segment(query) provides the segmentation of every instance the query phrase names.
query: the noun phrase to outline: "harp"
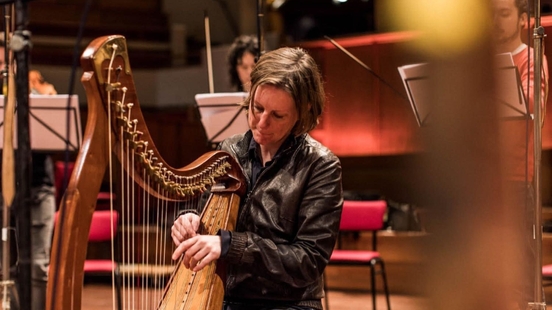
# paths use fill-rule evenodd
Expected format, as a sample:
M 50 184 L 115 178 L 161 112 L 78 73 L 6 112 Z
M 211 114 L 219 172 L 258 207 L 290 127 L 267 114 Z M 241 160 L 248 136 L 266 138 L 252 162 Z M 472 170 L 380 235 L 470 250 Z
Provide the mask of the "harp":
M 113 258 L 119 265 L 120 275 L 113 274 L 112 279 L 122 277 L 122 305 L 124 309 L 221 309 L 223 294 L 223 277 L 215 261 L 197 273 L 193 273 L 177 261 L 169 280 L 154 288 L 144 276 L 147 270 L 165 265 L 163 258 L 171 254 L 163 245 L 171 244 L 170 229 L 178 209 L 196 207 L 204 190 L 210 189 L 210 195 L 201 215 L 200 234 L 215 234 L 220 228 L 233 229 L 241 196 L 245 187 L 240 168 L 229 154 L 219 151 L 209 152 L 183 168 L 173 168 L 164 161 L 154 145 L 141 113 L 129 63 L 126 41 L 123 36 L 113 35 L 98 38 L 91 42 L 80 58 L 83 71 L 82 82 L 86 91 L 88 106 L 88 116 L 81 149 L 76 159 L 73 171 L 60 206 L 58 219 L 55 226 L 47 293 L 46 309 L 55 310 L 80 309 L 88 235 L 98 193 L 108 170 L 110 190 L 117 193 L 117 204 L 110 206 L 119 210 L 121 231 L 117 237 L 117 246 L 112 246 Z M 147 232 L 137 237 L 138 230 Z M 167 251 L 160 257 L 156 254 Z M 142 249 L 141 255 L 134 254 Z

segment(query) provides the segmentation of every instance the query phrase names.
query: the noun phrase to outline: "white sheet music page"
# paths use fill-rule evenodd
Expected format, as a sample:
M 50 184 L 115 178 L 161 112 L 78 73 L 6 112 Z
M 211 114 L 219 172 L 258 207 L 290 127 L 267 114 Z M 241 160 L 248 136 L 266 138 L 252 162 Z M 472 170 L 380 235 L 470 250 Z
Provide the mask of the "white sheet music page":
M 417 121 L 420 127 L 426 124 L 430 113 L 429 94 L 430 96 L 428 81 L 429 79 L 428 64 L 424 63 L 417 64 L 413 64 L 397 67 L 400 74 L 408 96 L 409 100 Z
M 494 66 L 495 77 L 495 97 L 498 101 L 498 116 L 504 119 L 517 119 L 529 116 L 527 103 L 524 96 L 520 77 L 518 70 L 513 61 L 512 53 L 496 54 Z M 428 117 L 431 111 L 430 102 L 429 75 L 428 64 L 424 63 L 417 63 L 398 67 L 398 69 L 412 108 L 419 126 L 427 125 L 428 121 Z
M 49 152 L 64 151 L 68 147 L 70 151 L 75 151 L 80 148 L 82 141 L 82 131 L 78 95 L 71 95 L 70 100 L 68 95 L 37 95 L 31 94 L 29 97 L 29 120 L 30 142 L 31 150 Z M 3 148 L 4 102 L 4 96 L 0 95 L 0 148 Z M 15 122 L 14 139 L 15 144 L 14 147 L 18 147 L 16 138 L 17 132 L 17 122 Z
M 195 98 L 200 114 L 202 123 L 209 141 L 213 143 L 217 143 L 235 134 L 246 132 L 249 128 L 245 111 L 240 107 L 247 97 L 248 93 L 244 92 L 228 92 L 226 93 L 214 93 L 196 94 Z
M 528 116 L 528 108 L 522 86 L 518 69 L 513 62 L 513 58 L 511 53 L 496 54 L 495 61 L 495 80 L 496 84 L 495 89 L 495 97 L 499 102 L 499 116 L 507 118 L 522 118 Z

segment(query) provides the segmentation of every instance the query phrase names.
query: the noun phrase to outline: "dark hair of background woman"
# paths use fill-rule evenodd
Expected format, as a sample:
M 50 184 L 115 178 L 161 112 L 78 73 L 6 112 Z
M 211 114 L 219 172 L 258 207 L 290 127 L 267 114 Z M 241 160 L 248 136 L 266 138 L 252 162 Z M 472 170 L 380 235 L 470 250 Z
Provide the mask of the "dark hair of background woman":
M 258 40 L 256 37 L 249 35 L 243 35 L 236 38 L 231 46 L 229 51 L 227 60 L 231 86 L 237 87 L 238 91 L 244 91 L 243 86 L 239 78 L 236 67 L 238 66 L 238 64 L 245 52 L 248 52 L 252 54 L 258 59 Z

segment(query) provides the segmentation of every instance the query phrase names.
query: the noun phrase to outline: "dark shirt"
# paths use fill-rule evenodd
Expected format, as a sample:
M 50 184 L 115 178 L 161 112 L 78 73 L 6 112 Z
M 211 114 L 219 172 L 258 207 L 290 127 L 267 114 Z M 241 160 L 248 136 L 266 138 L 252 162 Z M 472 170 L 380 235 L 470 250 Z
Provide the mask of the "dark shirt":
M 44 185 L 54 186 L 54 176 L 52 159 L 50 155 L 43 153 L 33 152 L 31 156 L 32 156 L 32 163 L 31 167 L 32 171 L 32 175 L 31 186 L 34 187 Z
M 272 164 L 276 160 L 281 156 L 282 151 L 290 147 L 296 143 L 296 139 L 293 135 L 289 135 L 280 147 L 271 161 L 268 161 L 263 167 L 262 160 L 260 153 L 260 145 L 253 139 L 251 139 L 248 151 L 249 159 L 252 163 L 252 173 L 250 177 L 251 181 L 250 190 L 253 188 L 256 183 L 259 176 L 264 169 Z
M 54 186 L 54 175 L 53 162 L 51 157 L 49 154 L 38 152 L 31 152 L 31 165 L 30 167 L 32 175 L 30 187 L 36 187 L 45 185 L 50 186 Z M 15 168 L 15 173 L 17 173 L 17 168 Z M 0 151 L 0 159 L 2 155 Z M 17 151 L 14 155 L 17 156 Z M 0 175 L 0 182 L 1 180 L 1 173 Z

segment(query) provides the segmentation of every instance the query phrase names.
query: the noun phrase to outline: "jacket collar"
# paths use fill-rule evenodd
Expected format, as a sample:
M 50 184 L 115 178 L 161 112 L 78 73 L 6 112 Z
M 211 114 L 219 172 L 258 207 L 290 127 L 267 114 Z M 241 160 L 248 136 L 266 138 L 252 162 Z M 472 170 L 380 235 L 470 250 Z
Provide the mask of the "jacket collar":
M 248 157 L 251 146 L 256 144 L 253 139 L 253 136 L 251 130 L 248 130 L 243 136 L 243 138 L 239 140 L 236 144 L 236 148 L 235 153 L 241 158 Z M 291 136 L 287 138 L 278 151 L 277 154 L 284 152 L 291 148 L 292 149 L 296 149 L 297 145 L 299 145 L 302 141 L 306 139 L 307 135 L 306 133 L 296 137 Z

